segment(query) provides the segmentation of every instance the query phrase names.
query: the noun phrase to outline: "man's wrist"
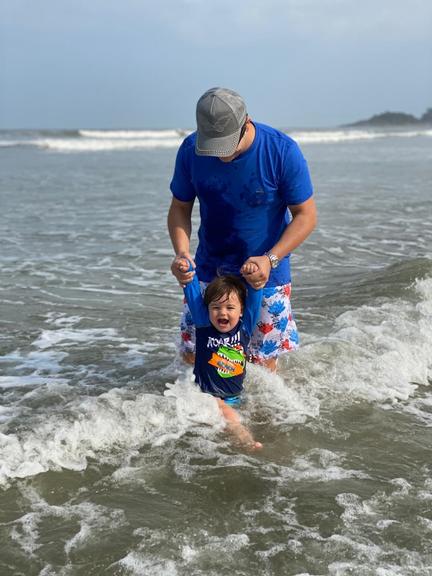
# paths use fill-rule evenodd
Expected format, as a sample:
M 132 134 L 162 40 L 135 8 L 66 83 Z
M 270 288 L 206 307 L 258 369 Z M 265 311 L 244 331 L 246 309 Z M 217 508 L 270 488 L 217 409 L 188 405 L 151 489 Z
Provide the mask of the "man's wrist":
M 279 266 L 280 262 L 280 261 L 279 257 L 275 254 L 269 251 L 265 253 L 265 256 L 269 259 L 271 268 L 274 269 L 275 269 Z

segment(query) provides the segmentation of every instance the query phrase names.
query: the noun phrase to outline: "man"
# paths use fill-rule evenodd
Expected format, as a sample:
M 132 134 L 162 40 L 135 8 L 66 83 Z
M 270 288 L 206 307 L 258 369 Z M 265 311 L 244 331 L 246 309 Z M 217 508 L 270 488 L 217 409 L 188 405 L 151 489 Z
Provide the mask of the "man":
M 279 354 L 298 348 L 298 335 L 290 305 L 291 281 L 289 254 L 306 239 L 316 225 L 316 208 L 307 164 L 297 144 L 285 134 L 266 125 L 253 122 L 247 113 L 246 106 L 240 95 L 230 89 L 212 88 L 203 94 L 198 101 L 196 111 L 197 131 L 186 137 L 178 151 L 171 189 L 173 196 L 168 216 L 168 228 L 176 256 L 171 266 L 172 272 L 182 286 L 191 281 L 195 271 L 187 272 L 183 257 L 194 262 L 199 280 L 208 283 L 218 274 L 241 274 L 255 289 L 265 286 L 260 318 L 250 342 L 250 359 L 275 371 Z M 194 332 L 190 314 L 186 307 L 181 322 L 182 342 L 181 351 L 185 360 L 192 363 L 194 351 Z M 194 261 L 190 253 L 191 218 L 195 198 L 199 200 L 201 221 L 198 233 L 199 243 Z M 254 263 L 253 267 L 243 265 Z

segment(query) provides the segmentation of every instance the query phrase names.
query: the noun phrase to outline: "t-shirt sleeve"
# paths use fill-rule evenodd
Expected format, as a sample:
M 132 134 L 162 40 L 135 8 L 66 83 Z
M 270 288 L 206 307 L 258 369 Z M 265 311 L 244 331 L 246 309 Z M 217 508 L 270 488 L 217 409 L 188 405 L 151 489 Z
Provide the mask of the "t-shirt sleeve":
M 196 193 L 192 183 L 190 168 L 190 162 L 188 162 L 188 157 L 191 152 L 191 144 L 188 139 L 185 139 L 178 150 L 176 159 L 174 172 L 170 187 L 172 193 L 175 198 L 181 201 L 188 202 L 195 199 Z
M 196 274 L 195 274 L 192 281 L 184 287 L 184 292 L 194 323 L 198 327 L 200 327 L 209 325 L 209 320 L 208 311 L 203 299 L 201 292 L 198 278 Z
M 313 188 L 307 163 L 299 147 L 295 141 L 291 141 L 290 145 L 286 148 L 282 160 L 282 164 L 280 185 L 280 189 L 285 199 L 287 205 L 295 205 L 303 203 L 311 197 L 313 193 Z
M 254 329 L 259 317 L 261 305 L 263 294 L 263 289 L 256 290 L 249 286 L 247 288 L 247 294 L 243 316 L 243 325 L 245 330 L 250 337 Z

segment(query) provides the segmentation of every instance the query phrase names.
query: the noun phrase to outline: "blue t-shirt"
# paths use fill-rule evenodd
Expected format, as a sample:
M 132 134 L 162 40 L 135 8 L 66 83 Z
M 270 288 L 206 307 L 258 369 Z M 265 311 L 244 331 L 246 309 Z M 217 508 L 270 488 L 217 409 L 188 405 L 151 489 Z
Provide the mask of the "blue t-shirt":
M 246 354 L 252 332 L 258 319 L 262 297 L 262 290 L 247 289 L 247 296 L 241 320 L 231 331 L 222 333 L 210 323 L 208 311 L 202 296 L 197 275 L 195 274 L 193 281 L 185 286 L 184 292 L 196 329 L 196 343 L 194 373 L 195 379 L 202 391 L 217 397 L 222 398 L 239 395 L 243 389 L 243 382 L 246 372 Z
M 199 242 L 196 256 L 197 272 L 199 279 L 208 282 L 218 274 L 239 274 L 239 270 L 248 257 L 262 255 L 273 247 L 282 234 L 291 218 L 287 206 L 300 204 L 310 198 L 313 191 L 307 164 L 296 142 L 282 132 L 260 123 L 254 123 L 256 131 L 253 143 L 246 151 L 232 161 L 227 163 L 215 157 L 199 156 L 195 154 L 195 132 L 188 136 L 179 148 L 171 188 L 172 193 L 178 200 L 187 202 L 199 198 L 201 222 L 198 233 Z M 278 268 L 272 271 L 267 286 L 278 286 L 288 283 L 291 279 L 288 255 L 281 262 Z

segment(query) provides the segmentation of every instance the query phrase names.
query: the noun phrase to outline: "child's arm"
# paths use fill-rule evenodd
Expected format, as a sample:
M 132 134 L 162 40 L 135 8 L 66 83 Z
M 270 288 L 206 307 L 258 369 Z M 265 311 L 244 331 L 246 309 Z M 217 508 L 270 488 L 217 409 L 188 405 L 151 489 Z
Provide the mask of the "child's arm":
M 208 311 L 203 299 L 200 288 L 199 281 L 195 273 L 191 282 L 189 283 L 183 288 L 185 297 L 188 305 L 195 325 L 198 326 L 207 326 L 209 323 Z M 189 271 L 193 270 L 192 264 L 188 261 Z
M 263 293 L 262 288 L 256 290 L 248 281 L 247 288 L 247 294 L 243 316 L 243 325 L 247 333 L 251 335 L 258 320 Z M 252 261 L 243 265 L 241 271 L 243 276 L 246 277 L 250 274 L 254 273 L 258 270 L 258 266 Z
M 251 285 L 247 285 L 247 295 L 243 315 L 243 325 L 247 333 L 251 335 L 259 318 L 263 294 L 263 289 L 254 289 Z

